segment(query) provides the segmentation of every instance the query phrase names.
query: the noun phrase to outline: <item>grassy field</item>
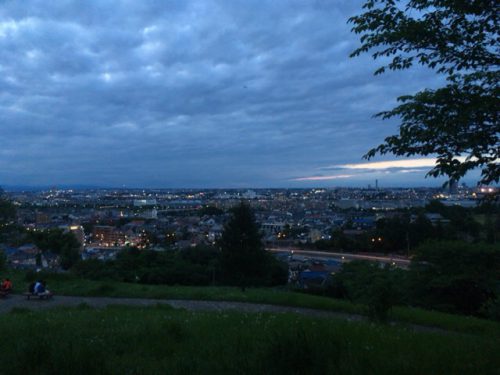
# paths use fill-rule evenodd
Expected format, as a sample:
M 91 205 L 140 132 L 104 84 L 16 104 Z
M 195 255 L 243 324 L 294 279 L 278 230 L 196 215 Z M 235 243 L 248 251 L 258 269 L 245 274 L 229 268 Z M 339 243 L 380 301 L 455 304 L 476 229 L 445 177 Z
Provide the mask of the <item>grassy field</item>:
M 61 308 L 36 313 L 19 309 L 3 316 L 0 322 L 0 330 L 4 339 L 0 342 L 1 374 L 225 374 L 454 374 L 499 374 L 500 363 L 498 338 L 418 332 L 361 322 L 355 323 L 332 319 L 315 319 L 288 314 L 200 313 L 194 313 L 163 307 L 137 308 L 116 306 L 96 311 L 83 305 L 78 308 Z
M 347 301 L 289 291 L 285 289 L 257 288 L 250 288 L 243 292 L 238 288 L 228 287 L 196 287 L 180 286 L 148 285 L 110 281 L 95 281 L 76 278 L 69 275 L 62 274 L 47 276 L 48 289 L 59 295 L 121 297 L 163 299 L 180 299 L 213 300 L 262 303 L 278 305 L 301 307 L 363 315 L 367 312 L 364 306 L 351 303 Z M 440 328 L 452 331 L 470 334 L 500 337 L 500 323 L 472 317 L 467 317 L 407 307 L 397 307 L 392 310 L 390 318 L 397 322 L 407 324 L 414 324 Z M 13 278 L 15 288 L 19 293 L 27 288 L 24 272 L 11 272 L 5 276 Z

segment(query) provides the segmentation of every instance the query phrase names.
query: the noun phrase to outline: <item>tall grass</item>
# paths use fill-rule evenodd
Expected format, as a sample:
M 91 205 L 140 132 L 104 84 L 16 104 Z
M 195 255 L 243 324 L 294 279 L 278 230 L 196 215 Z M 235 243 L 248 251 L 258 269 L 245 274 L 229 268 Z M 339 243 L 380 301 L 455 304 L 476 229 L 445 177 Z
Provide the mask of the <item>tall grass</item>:
M 366 307 L 343 300 L 289 291 L 285 289 L 259 288 L 250 288 L 243 292 L 239 288 L 227 287 L 201 287 L 183 286 L 149 285 L 111 281 L 96 281 L 80 279 L 70 274 L 43 275 L 48 283 L 48 288 L 57 295 L 85 296 L 94 297 L 100 296 L 160 299 L 211 300 L 261 303 L 285 306 L 301 307 L 322 310 L 363 315 L 367 313 Z M 415 324 L 464 333 L 500 337 L 500 323 L 472 317 L 468 317 L 406 307 L 394 307 L 391 312 L 389 318 L 394 321 L 407 324 Z M 25 279 L 25 272 L 11 271 L 5 275 L 13 280 L 15 292 L 23 292 L 27 287 L 28 283 Z
M 7 374 L 278 374 L 497 374 L 500 366 L 497 350 L 500 343 L 497 339 L 456 335 L 444 335 L 410 331 L 398 328 L 359 322 L 351 323 L 335 320 L 315 319 L 289 314 L 197 313 L 170 309 L 166 307 L 138 308 L 116 306 L 101 310 L 95 310 L 82 306 L 35 313 L 20 311 L 3 316 L 0 322 L 0 331 L 4 340 L 0 341 L 0 373 Z

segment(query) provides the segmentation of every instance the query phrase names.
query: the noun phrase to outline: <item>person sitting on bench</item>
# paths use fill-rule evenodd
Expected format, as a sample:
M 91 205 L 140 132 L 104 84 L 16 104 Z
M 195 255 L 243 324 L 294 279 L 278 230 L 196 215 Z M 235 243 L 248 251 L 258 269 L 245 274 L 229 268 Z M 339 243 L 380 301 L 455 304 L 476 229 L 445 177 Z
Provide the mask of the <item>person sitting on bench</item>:
M 35 283 L 34 290 L 34 294 L 41 296 L 49 295 L 51 294 L 49 290 L 46 289 L 46 285 L 45 281 L 38 281 Z
M 38 280 L 34 283 L 32 293 L 34 294 L 38 294 L 39 292 L 44 290 L 43 286 L 42 285 L 40 280 Z

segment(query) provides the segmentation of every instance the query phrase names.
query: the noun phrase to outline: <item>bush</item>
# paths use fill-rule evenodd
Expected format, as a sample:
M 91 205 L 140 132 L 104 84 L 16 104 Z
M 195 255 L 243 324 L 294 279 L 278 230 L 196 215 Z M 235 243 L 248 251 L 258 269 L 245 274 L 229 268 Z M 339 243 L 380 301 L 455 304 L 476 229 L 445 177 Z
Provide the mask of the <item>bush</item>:
M 388 315 L 391 309 L 397 301 L 395 295 L 393 286 L 389 279 L 386 275 L 380 274 L 373 278 L 371 283 L 368 288 L 367 294 L 364 298 L 368 308 L 369 317 L 373 320 L 383 322 L 387 321 Z
M 80 261 L 74 265 L 71 271 L 77 276 L 93 280 L 113 279 L 117 280 L 121 279 L 117 271 L 116 271 L 114 262 L 105 262 L 95 259 L 88 259 L 90 260 Z
M 157 252 L 149 250 L 139 250 L 134 248 L 126 249 L 119 253 L 115 260 L 105 262 L 95 259 L 80 261 L 71 270 L 78 276 L 95 280 L 114 280 L 146 284 L 193 285 L 209 285 L 214 283 L 216 276 L 220 274 L 218 252 L 212 248 L 201 247 L 192 249 L 173 252 Z
M 392 307 L 397 304 L 402 304 L 405 300 L 405 290 L 406 278 L 405 271 L 389 266 L 382 267 L 375 263 L 363 261 L 353 261 L 344 265 L 340 273 L 333 277 L 332 290 L 357 303 L 366 304 L 369 316 L 374 320 L 381 321 L 386 321 L 389 313 Z
M 416 256 L 413 260 L 409 271 L 411 297 L 415 303 L 424 307 L 465 314 L 478 314 L 482 306 L 489 300 L 495 298 L 497 283 L 500 273 L 500 252 L 491 245 L 479 244 L 472 244 L 455 241 L 444 241 L 440 242 L 434 241 L 426 244 L 418 248 Z
M 29 232 L 28 237 L 33 242 L 43 251 L 50 251 L 60 256 L 61 260 L 61 267 L 66 270 L 69 269 L 78 262 L 80 256 L 79 255 L 80 244 L 72 232 L 65 232 L 60 229 L 50 229 L 48 230 L 33 232 Z
M 481 315 L 489 319 L 500 321 L 500 298 L 498 297 L 494 299 L 491 299 L 484 304 L 481 308 L 480 311 Z

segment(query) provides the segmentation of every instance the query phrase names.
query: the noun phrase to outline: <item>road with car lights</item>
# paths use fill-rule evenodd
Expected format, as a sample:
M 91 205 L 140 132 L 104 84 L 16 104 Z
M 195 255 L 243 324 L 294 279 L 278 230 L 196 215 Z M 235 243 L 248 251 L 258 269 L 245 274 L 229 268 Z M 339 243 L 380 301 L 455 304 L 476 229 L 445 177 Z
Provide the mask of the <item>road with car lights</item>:
M 329 260 L 334 259 L 342 262 L 346 262 L 354 260 L 364 260 L 394 265 L 403 268 L 407 268 L 411 261 L 409 258 L 403 256 L 360 253 L 348 253 L 330 252 L 289 248 L 268 248 L 267 250 L 272 252 L 279 253 L 288 254 L 294 258 L 302 260 L 305 258 L 323 260 Z

